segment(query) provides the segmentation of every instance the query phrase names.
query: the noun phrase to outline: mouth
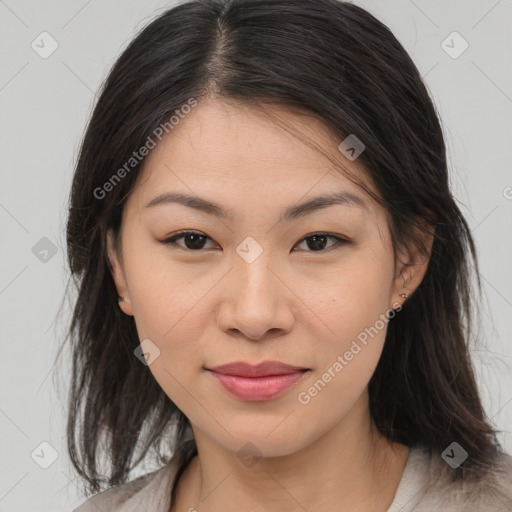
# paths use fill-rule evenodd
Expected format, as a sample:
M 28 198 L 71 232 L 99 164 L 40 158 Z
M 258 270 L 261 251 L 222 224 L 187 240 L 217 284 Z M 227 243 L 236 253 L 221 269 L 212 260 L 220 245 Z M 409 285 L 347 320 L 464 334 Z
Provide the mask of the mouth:
M 277 398 L 312 369 L 289 365 L 275 361 L 266 361 L 257 365 L 244 362 L 229 363 L 211 368 L 205 368 L 224 389 L 232 395 L 242 400 L 252 402 L 266 401 Z

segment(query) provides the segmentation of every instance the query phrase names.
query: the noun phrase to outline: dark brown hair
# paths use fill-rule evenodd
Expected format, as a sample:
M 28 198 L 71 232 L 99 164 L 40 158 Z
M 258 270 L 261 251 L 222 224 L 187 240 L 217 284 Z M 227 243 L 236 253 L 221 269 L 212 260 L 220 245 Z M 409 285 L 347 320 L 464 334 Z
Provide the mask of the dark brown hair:
M 95 191 L 102 188 L 161 124 L 193 98 L 200 102 L 207 94 L 235 102 L 286 106 L 315 115 L 340 141 L 350 133 L 365 143 L 365 150 L 358 159 L 368 172 L 389 215 L 389 226 L 394 249 L 418 239 L 423 220 L 435 233 L 429 264 L 424 280 L 389 324 L 383 353 L 369 385 L 371 416 L 382 435 L 409 446 L 422 445 L 439 454 L 455 440 L 470 454 L 455 475 L 459 478 L 482 473 L 500 451 L 494 432 L 483 411 L 468 351 L 472 333 L 472 264 L 480 291 L 476 253 L 470 230 L 449 189 L 445 141 L 436 110 L 419 73 L 408 54 L 386 26 L 360 6 L 334 0 L 194 0 L 172 7 L 146 26 L 123 51 L 104 82 L 82 142 L 73 179 L 67 225 L 68 262 L 78 291 L 68 336 L 73 356 L 67 431 L 70 460 L 93 492 L 126 481 L 130 471 L 154 448 L 162 460 L 182 444 L 190 422 L 165 394 L 148 369 L 133 355 L 139 341 L 133 317 L 121 313 L 106 253 L 106 230 L 119 234 L 123 206 L 143 165 L 138 163 L 101 197 Z M 100 473 L 100 454 L 106 455 L 111 470 Z

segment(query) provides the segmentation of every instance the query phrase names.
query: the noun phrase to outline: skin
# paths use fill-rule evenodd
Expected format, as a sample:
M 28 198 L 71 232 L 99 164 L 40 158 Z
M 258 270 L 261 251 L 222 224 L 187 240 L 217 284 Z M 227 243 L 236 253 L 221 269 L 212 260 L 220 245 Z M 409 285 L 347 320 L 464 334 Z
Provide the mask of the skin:
M 388 322 L 348 363 L 306 405 L 298 400 L 299 393 L 307 391 L 350 346 L 357 336 L 392 308 L 397 310 L 404 301 L 400 293 L 412 293 L 422 281 L 429 261 L 414 246 L 400 252 L 396 270 L 385 210 L 333 166 L 331 161 L 252 107 L 208 99 L 200 103 L 150 152 L 124 209 L 121 230 L 121 245 L 116 252 L 109 232 L 108 254 L 123 313 L 134 316 L 140 340 L 149 338 L 161 352 L 148 367 L 163 390 L 190 420 L 199 451 L 177 483 L 177 496 L 170 510 L 248 511 L 385 511 L 392 502 L 408 456 L 408 447 L 390 443 L 378 434 L 369 414 L 368 383 L 381 355 Z M 298 382 L 277 398 L 263 402 L 247 402 L 229 395 L 204 368 L 239 360 L 255 363 L 269 359 L 311 369 Z M 332 136 L 318 119 L 273 106 L 272 111 L 341 161 L 343 165 L 372 186 L 359 162 L 346 160 L 337 147 L 341 141 Z M 280 217 L 288 206 L 334 191 L 352 192 L 366 201 L 366 209 L 345 205 L 330 206 L 288 222 Z M 179 204 L 144 207 L 152 199 L 170 190 L 213 200 L 233 213 L 233 219 L 221 219 Z M 169 246 L 160 242 L 181 230 L 192 230 L 207 236 L 200 249 L 184 237 Z M 250 235 L 264 251 L 250 264 L 235 249 Z M 350 240 L 341 245 L 326 237 L 323 250 L 304 237 L 323 231 Z M 236 453 L 249 442 L 257 448 L 258 461 L 249 468 Z

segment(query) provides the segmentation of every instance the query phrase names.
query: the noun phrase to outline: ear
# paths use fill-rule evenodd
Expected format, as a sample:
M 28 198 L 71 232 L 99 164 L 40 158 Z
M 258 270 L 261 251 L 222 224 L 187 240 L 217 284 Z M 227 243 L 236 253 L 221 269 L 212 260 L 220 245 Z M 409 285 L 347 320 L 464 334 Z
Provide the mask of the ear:
M 405 293 L 410 297 L 421 283 L 427 270 L 430 259 L 431 252 L 434 239 L 434 228 L 422 221 L 423 231 L 418 227 L 413 228 L 418 241 L 411 241 L 408 246 L 397 251 L 397 265 L 395 279 L 393 285 L 392 308 L 395 309 L 409 299 L 400 296 Z M 421 248 L 422 244 L 426 250 L 427 254 Z
M 109 230 L 107 234 L 107 252 L 112 274 L 118 295 L 125 299 L 119 302 L 119 306 L 125 314 L 133 316 L 133 312 L 128 291 L 124 269 L 116 247 L 115 246 L 112 230 Z

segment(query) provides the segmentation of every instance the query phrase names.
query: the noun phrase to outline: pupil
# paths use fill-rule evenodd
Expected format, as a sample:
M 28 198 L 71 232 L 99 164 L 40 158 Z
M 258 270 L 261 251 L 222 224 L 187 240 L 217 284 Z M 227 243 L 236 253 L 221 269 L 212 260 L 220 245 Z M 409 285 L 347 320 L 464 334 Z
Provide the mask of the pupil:
M 321 250 L 324 248 L 327 237 L 324 235 L 314 235 L 310 237 L 309 236 L 308 247 L 311 249 L 315 249 Z M 309 241 L 310 241 L 313 240 L 313 241 L 312 245 Z M 322 242 L 318 243 L 319 239 Z
M 204 244 L 204 236 L 197 234 L 189 234 L 185 236 L 185 245 L 190 249 L 201 249 Z M 314 235 L 309 237 L 308 238 L 308 247 L 313 250 L 324 250 L 327 237 L 324 235 Z
M 205 237 L 202 237 L 204 236 L 198 234 L 187 234 L 189 235 L 185 235 L 185 239 L 187 248 L 192 249 L 201 249 L 204 244 L 204 240 L 200 240 Z M 188 245 L 187 241 L 191 241 L 189 240 L 192 239 L 192 243 Z

